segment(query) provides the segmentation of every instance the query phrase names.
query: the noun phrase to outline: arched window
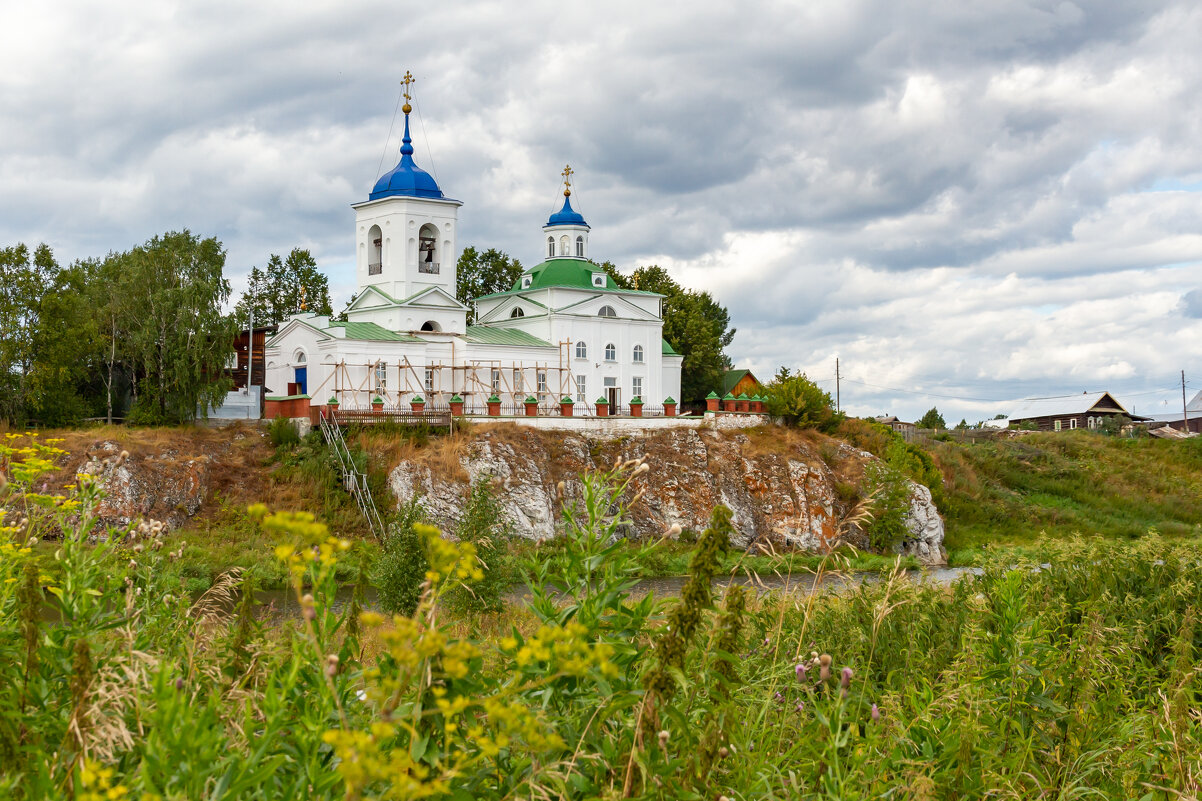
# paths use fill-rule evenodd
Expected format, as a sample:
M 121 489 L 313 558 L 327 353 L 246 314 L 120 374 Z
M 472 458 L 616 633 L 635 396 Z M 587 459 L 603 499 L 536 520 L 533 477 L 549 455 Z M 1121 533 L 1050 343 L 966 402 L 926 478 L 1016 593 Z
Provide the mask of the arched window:
M 555 249 L 554 238 L 549 236 L 547 240 L 548 250 L 547 255 L 548 259 L 554 257 L 555 253 Z
M 633 349 L 633 362 L 638 363 L 642 363 L 644 359 L 644 351 L 642 345 L 635 345 Z
M 302 351 L 297 351 L 294 357 L 294 362 L 297 364 L 306 364 L 306 354 Z
M 582 341 L 578 341 L 575 346 L 575 357 L 578 359 L 587 359 L 587 345 Z
M 584 241 L 583 236 L 578 236 L 576 239 L 576 256 L 580 258 L 584 258 Z
M 570 251 L 569 250 L 569 237 L 565 235 L 560 238 L 560 256 L 568 256 Z
M 515 307 L 511 312 L 511 318 L 515 318 L 524 317 L 524 313 L 523 309 L 519 307 Z
M 616 348 L 614 344 L 610 343 L 605 345 L 604 352 L 606 361 L 616 361 Z
M 380 227 L 373 224 L 368 233 L 368 275 L 378 275 L 382 273 L 382 233 Z
M 418 265 L 419 273 L 436 274 L 440 272 L 439 256 L 437 247 L 438 229 L 429 223 L 421 227 L 418 236 Z
M 600 308 L 598 312 L 598 316 L 603 317 L 613 318 L 617 317 L 615 310 L 610 305 L 605 305 Z
M 420 331 L 433 332 L 441 332 L 442 330 L 440 324 L 434 321 L 426 321 L 421 327 Z

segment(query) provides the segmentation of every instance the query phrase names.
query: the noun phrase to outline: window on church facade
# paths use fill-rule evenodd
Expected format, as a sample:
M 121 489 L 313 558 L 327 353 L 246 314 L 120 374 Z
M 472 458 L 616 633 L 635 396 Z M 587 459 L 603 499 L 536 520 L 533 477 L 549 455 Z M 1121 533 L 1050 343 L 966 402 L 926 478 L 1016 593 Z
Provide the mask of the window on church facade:
M 511 318 L 515 318 L 524 317 L 524 311 L 519 307 L 515 307 L 511 313 Z
M 547 394 L 548 390 L 547 383 L 547 375 L 545 371 L 539 370 L 541 371 L 537 371 L 537 392 L 540 396 Z
M 578 236 L 576 240 L 576 256 L 580 258 L 584 258 L 584 241 L 582 236 Z
M 555 248 L 554 241 L 553 237 L 548 237 L 547 242 L 548 248 L 547 257 L 550 258 L 554 257 L 555 253 Z
M 616 361 L 616 348 L 614 344 L 610 343 L 605 346 L 604 350 L 605 360 L 608 361 Z
M 434 393 L 434 382 L 435 370 L 432 368 L 426 368 L 424 378 L 425 390 L 427 394 Z
M 375 390 L 378 394 L 386 391 L 387 382 L 386 381 L 387 368 L 383 361 L 378 361 L 375 365 Z
M 501 371 L 498 369 L 492 369 L 491 374 L 491 383 L 492 393 L 495 395 L 499 394 L 501 387 Z
M 515 393 L 519 393 L 523 391 L 523 380 L 520 368 L 513 368 L 513 390 Z
M 576 400 L 579 403 L 587 403 L 587 392 L 586 375 L 577 375 L 576 378 L 577 391 Z
M 635 397 L 642 399 L 643 385 L 643 381 L 642 377 L 632 377 L 632 398 Z
M 569 256 L 569 239 L 566 235 L 561 237 L 560 242 L 560 256 Z
M 587 345 L 582 341 L 578 341 L 575 346 L 575 357 L 578 359 L 587 359 Z
M 614 318 L 617 316 L 615 311 L 612 306 L 605 305 L 600 308 L 598 312 L 598 316 L 603 317 Z
M 633 349 L 633 362 L 638 363 L 642 363 L 644 360 L 644 353 L 643 349 L 641 345 L 635 345 Z

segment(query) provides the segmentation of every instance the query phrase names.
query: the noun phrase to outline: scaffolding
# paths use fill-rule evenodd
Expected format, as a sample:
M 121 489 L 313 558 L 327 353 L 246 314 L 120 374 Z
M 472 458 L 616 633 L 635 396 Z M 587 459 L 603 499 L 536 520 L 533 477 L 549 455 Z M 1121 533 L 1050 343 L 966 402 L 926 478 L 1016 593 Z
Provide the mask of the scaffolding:
M 416 396 L 423 397 L 431 409 L 449 406 L 450 398 L 457 395 L 463 399 L 466 411 L 473 413 L 486 411 L 488 398 L 495 395 L 506 407 L 521 408 L 529 396 L 538 398 L 540 411 L 557 409 L 561 398 L 569 396 L 576 400 L 580 412 L 591 410 L 591 403 L 577 398 L 577 381 L 570 365 L 571 340 L 558 342 L 558 363 L 495 359 L 470 359 L 457 364 L 452 351 L 451 363 L 437 361 L 415 365 L 406 356 L 393 363 L 378 359 L 357 363 L 339 361 L 321 384 L 308 393 L 315 399 L 336 398 L 343 409 L 369 408 L 376 397 L 381 398 L 386 406 L 399 407 Z

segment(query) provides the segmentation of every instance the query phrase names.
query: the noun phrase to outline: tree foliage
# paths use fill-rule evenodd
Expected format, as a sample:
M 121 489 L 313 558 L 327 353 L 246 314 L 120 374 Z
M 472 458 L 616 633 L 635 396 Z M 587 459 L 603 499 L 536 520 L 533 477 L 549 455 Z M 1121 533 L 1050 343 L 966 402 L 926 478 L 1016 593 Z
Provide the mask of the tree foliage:
M 916 427 L 920 429 L 932 429 L 943 430 L 947 428 L 946 424 L 944 419 L 936 407 L 931 407 L 916 423 Z
M 656 265 L 639 267 L 628 276 L 621 274 L 612 262 L 599 264 L 621 288 L 663 294 L 663 336 L 678 354 L 682 354 L 681 401 L 699 402 L 710 392 L 720 388 L 723 374 L 731 366 L 725 350 L 737 332 L 730 325 L 730 313 L 707 292 L 686 289 L 671 277 L 666 270 Z
M 475 247 L 467 247 L 457 261 L 457 277 L 456 296 L 459 301 L 470 306 L 473 298 L 510 289 L 522 273 L 523 267 L 519 261 L 494 248 L 479 253 Z M 468 324 L 475 324 L 475 312 L 473 308 L 468 314 Z
M 253 312 L 255 325 L 275 325 L 302 311 L 328 316 L 332 311 L 327 276 L 318 270 L 314 259 L 308 249 L 294 248 L 283 260 L 278 254 L 270 254 L 265 270 L 260 270 L 256 265 L 251 271 L 247 289 L 237 307 L 237 318 L 241 327 L 248 318 L 248 313 Z
M 137 405 L 133 417 L 146 422 L 170 422 L 191 419 L 200 407 L 212 406 L 225 392 L 223 372 L 232 347 L 233 320 L 222 312 L 231 292 L 222 274 L 225 254 L 216 238 L 202 239 L 184 230 L 156 237 L 130 251 L 59 267 L 50 249 L 42 244 L 31 254 L 24 244 L 0 250 L 0 409 L 0 417 L 15 423 L 34 421 L 44 425 L 68 425 L 90 415 L 120 416 L 129 404 Z
M 788 424 L 801 428 L 814 428 L 829 433 L 842 421 L 843 415 L 835 411 L 831 396 L 803 373 L 794 373 L 782 366 L 772 381 L 764 388 L 765 406 L 769 414 L 781 418 Z

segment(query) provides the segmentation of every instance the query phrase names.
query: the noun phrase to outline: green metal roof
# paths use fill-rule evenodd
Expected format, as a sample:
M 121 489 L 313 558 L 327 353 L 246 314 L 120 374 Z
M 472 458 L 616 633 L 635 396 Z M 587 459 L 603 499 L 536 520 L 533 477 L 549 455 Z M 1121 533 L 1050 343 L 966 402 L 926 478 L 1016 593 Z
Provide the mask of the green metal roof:
M 465 337 L 470 343 L 520 346 L 553 347 L 550 343 L 521 330 L 508 328 L 496 328 L 484 326 L 467 326 Z
M 670 343 L 666 339 L 662 339 L 662 346 L 661 355 L 681 355 L 675 351 Z
M 331 322 L 328 328 L 344 328 L 346 339 L 377 341 L 410 342 L 422 342 L 419 338 L 390 331 L 375 323 L 369 322 Z
M 509 290 L 480 297 L 485 298 L 506 295 L 553 287 L 563 287 L 590 290 L 602 290 L 616 293 L 646 295 L 662 297 L 661 293 L 623 289 L 616 284 L 611 276 L 605 274 L 605 287 L 592 285 L 593 273 L 605 273 L 600 266 L 586 260 L 573 258 L 557 258 L 547 260 L 524 272 Z M 522 281 L 528 275 L 531 279 L 530 285 L 523 290 Z

